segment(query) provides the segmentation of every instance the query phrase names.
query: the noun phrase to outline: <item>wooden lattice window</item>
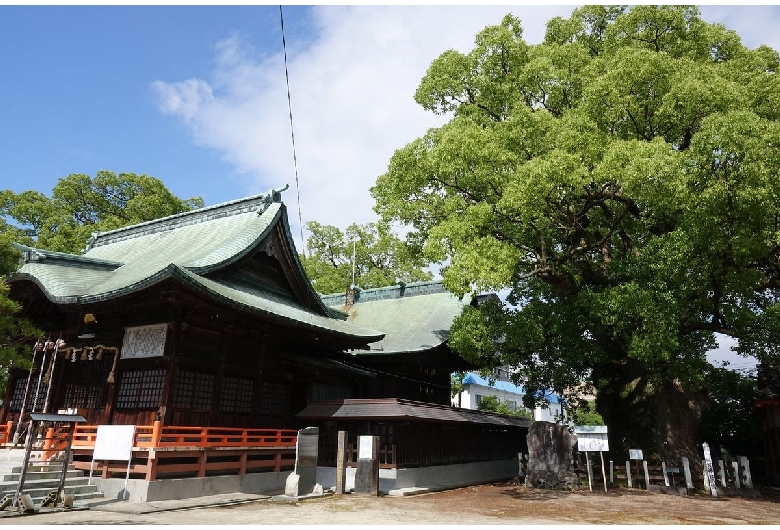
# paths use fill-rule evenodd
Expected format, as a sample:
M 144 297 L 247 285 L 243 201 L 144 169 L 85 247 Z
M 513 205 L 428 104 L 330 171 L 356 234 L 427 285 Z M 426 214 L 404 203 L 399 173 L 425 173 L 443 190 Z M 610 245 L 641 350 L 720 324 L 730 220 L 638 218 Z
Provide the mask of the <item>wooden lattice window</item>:
M 288 413 L 290 406 L 290 399 L 288 385 L 281 383 L 264 381 L 261 387 L 259 409 L 259 413 L 265 415 L 283 415 Z
M 224 377 L 220 402 L 220 411 L 226 412 L 249 413 L 251 410 L 251 406 L 253 390 L 253 380 L 227 376 Z
M 123 373 L 121 379 L 118 392 L 117 403 L 117 409 L 146 409 L 159 408 L 161 401 L 165 378 L 165 370 L 161 369 L 155 369 L 153 370 L 129 370 Z
M 66 363 L 66 382 L 63 406 L 67 408 L 81 408 L 100 409 L 104 408 L 107 395 L 108 386 L 106 381 L 113 362 L 114 354 L 106 353 L 100 360 L 96 358 L 89 361 L 78 361 Z
M 210 410 L 212 401 L 214 381 L 214 375 L 199 372 L 185 371 L 183 370 L 178 372 L 173 390 L 172 403 L 173 407 L 177 409 Z
M 13 393 L 9 405 L 9 410 L 17 411 L 21 410 L 24 399 L 24 393 L 27 386 L 27 378 L 18 378 L 15 382 Z M 31 387 L 33 386 L 31 383 Z

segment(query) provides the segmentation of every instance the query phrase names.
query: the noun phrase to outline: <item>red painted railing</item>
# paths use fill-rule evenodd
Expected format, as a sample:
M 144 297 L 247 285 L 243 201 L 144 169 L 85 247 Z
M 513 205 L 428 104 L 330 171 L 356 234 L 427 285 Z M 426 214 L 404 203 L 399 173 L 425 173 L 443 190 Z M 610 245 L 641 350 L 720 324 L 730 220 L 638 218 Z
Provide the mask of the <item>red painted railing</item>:
M 13 421 L 9 421 L 4 425 L 0 425 L 0 443 L 8 443 L 10 439 L 13 428 Z
M 253 429 L 214 427 L 164 426 L 157 421 L 152 425 L 136 425 L 133 447 L 145 449 L 167 447 L 212 448 L 250 447 L 296 447 L 297 431 L 286 429 Z M 72 445 L 74 449 L 94 448 L 98 427 L 94 425 L 76 425 Z M 65 449 L 67 431 L 49 428 L 44 443 L 44 458 L 48 459 L 58 452 Z
M 196 476 L 201 477 L 211 473 L 228 474 L 272 471 L 279 472 L 285 469 L 293 469 L 298 431 L 286 429 L 252 429 L 211 427 L 163 426 L 158 421 L 151 425 L 136 425 L 131 470 L 132 474 L 144 476 L 146 480 L 155 480 L 159 475 Z M 74 464 L 77 469 L 89 470 L 91 457 L 97 435 L 98 425 L 76 425 L 71 449 L 78 458 L 74 458 Z M 43 449 L 43 458 L 49 460 L 66 448 L 68 430 L 49 428 L 46 434 Z M 95 471 L 101 473 L 103 477 L 125 472 L 124 464 L 118 467 L 116 463 L 100 462 Z

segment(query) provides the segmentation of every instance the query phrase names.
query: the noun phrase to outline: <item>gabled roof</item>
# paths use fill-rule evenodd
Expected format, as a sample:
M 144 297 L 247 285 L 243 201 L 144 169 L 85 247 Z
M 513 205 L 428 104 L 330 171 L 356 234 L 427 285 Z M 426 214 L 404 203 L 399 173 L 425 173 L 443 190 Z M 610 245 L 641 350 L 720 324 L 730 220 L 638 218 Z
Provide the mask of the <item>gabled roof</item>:
M 364 341 L 374 341 L 382 337 L 383 333 L 362 328 L 335 318 L 335 312 L 325 306 L 311 285 L 300 263 L 289 228 L 285 206 L 281 201 L 281 193 L 275 190 L 268 193 L 179 214 L 103 233 L 94 233 L 82 255 L 58 253 L 16 245 L 24 253 L 24 263 L 20 270 L 8 278 L 8 282 L 33 281 L 52 302 L 59 304 L 89 304 L 118 298 L 171 279 L 223 304 L 248 312 Z M 235 281 L 229 271 L 258 253 L 264 253 L 275 257 L 284 269 L 285 281 L 293 292 L 285 294 Z
M 428 351 L 447 342 L 453 321 L 470 301 L 469 296 L 460 299 L 445 289 L 440 281 L 429 281 L 373 289 L 359 290 L 352 303 L 348 303 L 344 294 L 322 295 L 323 302 L 333 308 L 347 313 L 349 322 L 372 329 L 382 329 L 385 333 L 384 339 L 370 344 L 370 354 L 389 354 Z
M 446 423 L 479 424 L 495 426 L 528 428 L 532 422 L 528 419 L 481 411 L 395 398 L 383 398 L 381 399 L 348 399 L 333 401 L 312 402 L 296 416 L 301 419 L 314 420 L 373 420 L 420 421 Z

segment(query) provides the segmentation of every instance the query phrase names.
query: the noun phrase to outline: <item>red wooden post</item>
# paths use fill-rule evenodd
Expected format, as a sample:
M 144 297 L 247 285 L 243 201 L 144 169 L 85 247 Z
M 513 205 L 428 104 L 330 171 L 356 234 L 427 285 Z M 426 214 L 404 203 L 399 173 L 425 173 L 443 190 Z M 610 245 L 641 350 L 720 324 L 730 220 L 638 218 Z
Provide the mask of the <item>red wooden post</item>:
M 161 434 L 161 421 L 158 420 L 154 422 L 152 432 L 152 438 L 151 442 L 152 448 L 159 447 L 160 438 Z

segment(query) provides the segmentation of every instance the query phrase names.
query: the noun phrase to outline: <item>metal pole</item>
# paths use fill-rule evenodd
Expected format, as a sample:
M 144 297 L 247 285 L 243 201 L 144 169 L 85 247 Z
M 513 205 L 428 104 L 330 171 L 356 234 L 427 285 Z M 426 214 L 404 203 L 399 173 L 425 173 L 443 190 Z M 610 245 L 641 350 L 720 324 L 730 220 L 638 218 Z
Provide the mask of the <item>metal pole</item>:
M 64 460 L 57 492 L 57 499 L 55 499 L 55 505 L 63 499 L 64 499 L 64 487 L 67 471 L 71 456 L 71 450 L 72 442 L 76 426 L 76 422 L 71 422 L 69 426 L 67 442 Z
M 23 398 L 22 406 L 13 439 L 13 444 L 18 444 L 20 436 L 20 432 L 23 419 L 27 411 L 27 408 L 29 392 L 35 361 L 36 352 L 39 342 L 36 341 L 35 345 L 33 347 L 33 354 L 30 368 Z

